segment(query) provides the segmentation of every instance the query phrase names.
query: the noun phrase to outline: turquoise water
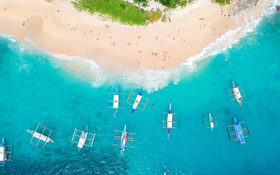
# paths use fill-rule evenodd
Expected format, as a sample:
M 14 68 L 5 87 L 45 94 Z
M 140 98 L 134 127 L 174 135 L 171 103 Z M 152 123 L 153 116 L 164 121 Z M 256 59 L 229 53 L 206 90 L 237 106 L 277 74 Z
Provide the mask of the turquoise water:
M 112 83 L 108 82 L 99 87 L 93 87 L 90 81 L 78 77 L 58 63 L 38 51 L 24 50 L 16 43 L 4 38 L 0 38 L 0 119 L 1 123 L 0 136 L 5 137 L 7 144 L 14 145 L 14 160 L 7 163 L 6 167 L 0 169 L 0 174 L 162 174 L 166 172 L 170 174 L 279 174 L 280 146 L 280 52 L 280 15 L 273 15 L 264 19 L 255 31 L 249 34 L 231 48 L 218 55 L 204 60 L 198 70 L 191 75 L 185 77 L 176 85 L 172 84 L 162 89 L 149 93 L 144 91 L 144 95 L 150 99 L 145 111 L 137 111 L 131 116 L 130 111 L 131 106 L 125 105 L 116 118 L 113 117 L 113 111 L 107 108 L 107 94 L 113 91 Z M 226 126 L 233 123 L 233 115 L 240 121 L 246 120 L 251 134 L 244 145 L 230 142 L 226 130 Z M 26 130 L 34 130 L 40 121 L 53 129 L 52 137 L 56 143 L 48 143 L 43 150 L 29 143 L 31 136 Z M 93 133 L 97 133 L 93 148 L 84 148 L 80 152 L 71 140 L 74 128 L 84 129 L 86 124 Z M 136 133 L 135 137 L 134 148 L 127 148 L 122 156 L 118 148 L 113 145 L 114 129 L 122 129 L 126 122 L 128 131 Z M 177 128 L 172 130 L 168 140 L 166 129 L 162 129 L 162 112 L 167 111 L 170 100 L 172 104 L 172 110 L 180 115 L 180 125 L 177 117 Z M 241 108 L 236 102 L 230 100 L 226 90 L 230 88 L 232 80 L 243 87 L 247 95 Z M 212 131 L 204 126 L 203 120 L 209 112 L 217 117 L 218 127 Z M 123 98 L 127 98 L 131 88 L 120 86 L 119 90 L 125 94 Z M 228 57 L 228 61 L 224 61 L 224 57 Z

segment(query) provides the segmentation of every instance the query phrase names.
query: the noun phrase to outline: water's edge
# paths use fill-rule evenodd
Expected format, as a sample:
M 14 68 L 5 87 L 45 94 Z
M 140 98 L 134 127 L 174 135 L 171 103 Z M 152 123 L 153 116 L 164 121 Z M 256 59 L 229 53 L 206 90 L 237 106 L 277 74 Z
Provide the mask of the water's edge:
M 162 70 L 151 70 L 143 68 L 133 71 L 124 68 L 121 73 L 116 75 L 115 73 L 109 72 L 103 69 L 92 60 L 76 56 L 68 56 L 63 54 L 51 53 L 40 48 L 33 41 L 26 39 L 19 44 L 22 49 L 35 50 L 39 51 L 47 55 L 53 60 L 60 63 L 70 71 L 74 72 L 78 76 L 88 80 L 92 83 L 93 86 L 98 87 L 106 82 L 118 83 L 123 85 L 128 84 L 131 86 L 140 87 L 150 92 L 164 87 L 171 83 L 177 84 L 182 78 L 193 73 L 200 69 L 204 65 L 203 61 L 207 61 L 206 57 L 211 60 L 214 56 L 223 52 L 227 49 L 232 47 L 232 45 L 237 43 L 249 33 L 255 30 L 263 18 L 276 13 L 276 9 L 275 8 L 276 4 L 280 4 L 280 0 L 274 0 L 268 7 L 264 9 L 260 18 L 249 22 L 245 25 L 229 31 L 202 50 L 202 52 L 194 56 L 187 58 L 185 62 L 172 69 Z M 0 37 L 6 38 L 14 42 L 18 42 L 14 36 L 0 33 Z

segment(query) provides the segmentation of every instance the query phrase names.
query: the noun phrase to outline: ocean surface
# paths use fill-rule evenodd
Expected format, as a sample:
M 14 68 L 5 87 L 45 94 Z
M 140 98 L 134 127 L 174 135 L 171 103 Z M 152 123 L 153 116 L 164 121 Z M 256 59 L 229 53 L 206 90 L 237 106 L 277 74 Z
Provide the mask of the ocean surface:
M 280 157 L 280 20 L 280 14 L 275 14 L 263 18 L 255 30 L 228 49 L 214 56 L 206 58 L 198 63 L 195 71 L 191 73 L 187 72 L 179 74 L 177 83 L 170 82 L 167 86 L 146 92 L 145 87 L 138 87 L 132 84 L 126 83 L 121 79 L 113 81 L 107 81 L 98 86 L 93 81 L 78 75 L 48 55 L 36 49 L 26 49 L 14 40 L 4 36 L 0 37 L 0 137 L 5 138 L 7 144 L 13 145 L 13 160 L 6 163 L 5 167 L 0 169 L 0 174 L 46 175 L 61 174 L 65 175 L 108 174 L 159 174 L 185 174 L 189 175 L 224 174 L 228 175 L 245 174 L 257 175 L 261 174 L 280 175 L 279 165 Z M 145 97 L 150 99 L 144 111 L 137 110 L 134 114 L 130 114 L 131 106 L 125 103 L 115 119 L 113 115 L 113 110 L 108 107 L 108 93 L 113 92 L 115 84 L 119 84 L 119 92 L 124 93 L 122 97 L 125 102 L 131 90 L 138 91 L 143 88 Z M 246 138 L 246 144 L 242 145 L 237 142 L 230 142 L 225 126 L 232 124 L 234 115 L 240 121 L 247 121 L 250 132 L 250 137 Z M 32 135 L 25 130 L 34 130 L 39 122 L 53 129 L 51 137 L 56 143 L 47 143 L 44 149 L 39 148 L 29 143 Z M 81 150 L 77 149 L 77 144 L 71 142 L 74 129 L 85 129 L 86 125 L 96 135 L 93 147 L 85 147 Z M 124 154 L 120 155 L 120 148 L 114 145 L 114 130 L 122 130 L 126 123 L 128 131 L 135 133 L 133 148 L 126 148 Z M 176 113 L 176 129 L 172 129 L 168 140 L 167 130 L 162 127 L 162 113 L 168 110 L 169 102 L 172 102 L 172 111 Z M 231 101 L 227 92 L 232 85 L 232 81 L 244 88 L 246 95 L 242 107 L 235 101 Z M 204 121 L 210 111 L 217 119 L 217 127 L 212 131 L 204 125 Z

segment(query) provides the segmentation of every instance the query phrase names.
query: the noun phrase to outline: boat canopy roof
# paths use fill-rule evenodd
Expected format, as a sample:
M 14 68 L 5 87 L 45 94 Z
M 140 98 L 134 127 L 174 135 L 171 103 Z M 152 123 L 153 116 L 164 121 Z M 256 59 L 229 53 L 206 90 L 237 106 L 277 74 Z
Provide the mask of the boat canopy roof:
M 137 96 L 133 105 L 133 109 L 136 109 L 140 101 L 141 101 L 142 95 L 137 95 Z
M 243 131 L 240 124 L 237 124 L 236 127 L 236 132 L 238 137 L 240 141 L 240 143 L 243 143 L 241 144 L 245 143 L 245 139 L 244 136 Z
M 171 113 L 169 113 L 167 117 L 167 128 L 172 128 L 173 114 Z
M 0 147 L 0 161 L 4 161 L 5 159 L 5 147 Z
M 33 135 L 34 137 L 44 141 L 48 142 L 49 137 L 46 136 L 40 133 L 36 132 L 34 132 Z
M 118 108 L 119 106 L 119 95 L 115 94 L 117 95 L 114 95 L 113 100 L 113 108 Z
M 233 88 L 234 93 L 236 97 L 237 98 L 241 98 L 242 97 L 238 87 L 234 87 L 236 88 Z

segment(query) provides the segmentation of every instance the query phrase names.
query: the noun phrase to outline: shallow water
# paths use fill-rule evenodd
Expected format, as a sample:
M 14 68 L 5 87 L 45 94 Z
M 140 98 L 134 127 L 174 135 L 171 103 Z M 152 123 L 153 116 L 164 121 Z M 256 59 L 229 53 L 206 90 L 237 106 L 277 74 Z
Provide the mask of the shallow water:
M 264 19 L 255 31 L 249 34 L 231 48 L 220 54 L 200 62 L 200 68 L 191 75 L 184 77 L 177 85 L 171 84 L 160 90 L 149 93 L 144 92 L 144 96 L 150 99 L 145 111 L 137 111 L 131 116 L 130 111 L 131 107 L 125 104 L 123 109 L 119 111 L 117 118 L 113 118 L 113 111 L 107 108 L 107 94 L 114 90 L 110 82 L 99 87 L 93 87 L 90 81 L 80 78 L 44 54 L 36 51 L 22 49 L 17 43 L 5 38 L 0 38 L 0 119 L 1 123 L 0 136 L 6 138 L 6 143 L 14 145 L 14 159 L 6 164 L 6 167 L 0 169 L 0 174 L 164 174 L 208 174 L 279 174 L 278 164 L 280 157 L 279 149 L 280 144 L 279 119 L 280 107 L 280 15 L 273 15 Z M 245 145 L 230 142 L 225 127 L 233 123 L 233 115 L 240 121 L 247 120 L 251 136 L 247 138 Z M 53 129 L 52 137 L 55 143 L 48 143 L 43 150 L 29 143 L 31 136 L 26 130 L 34 130 L 40 121 Z M 114 129 L 122 130 L 126 122 L 128 131 L 136 133 L 135 137 L 134 148 L 127 148 L 124 154 L 120 155 L 119 148 L 113 145 Z M 85 148 L 80 151 L 71 140 L 75 128 L 85 129 L 86 124 L 96 136 L 93 148 Z M 177 128 L 172 130 L 168 140 L 166 129 L 162 129 L 162 112 L 167 111 L 170 100 L 172 104 L 172 110 L 177 113 Z M 246 93 L 242 108 L 235 101 L 231 101 L 227 93 L 233 79 L 237 85 L 242 85 Z M 213 132 L 205 126 L 203 121 L 208 115 L 208 111 L 217 117 L 218 126 Z M 131 89 L 127 86 L 122 86 L 118 89 L 125 94 L 124 99 L 128 96 Z

